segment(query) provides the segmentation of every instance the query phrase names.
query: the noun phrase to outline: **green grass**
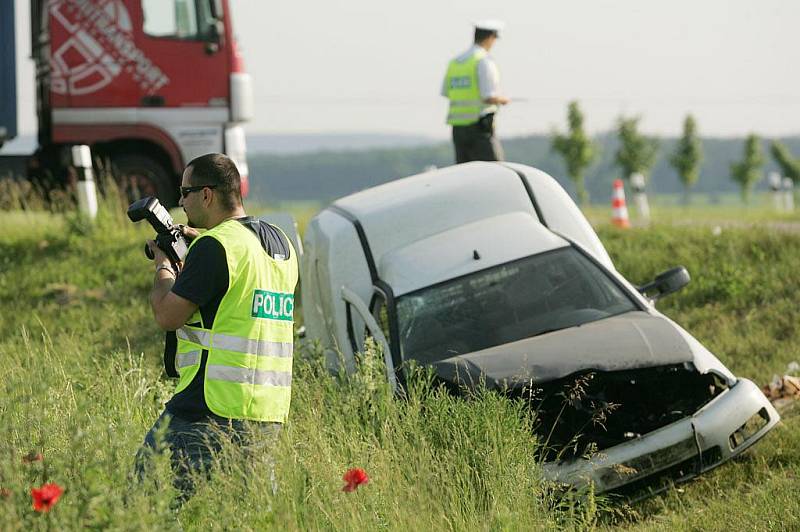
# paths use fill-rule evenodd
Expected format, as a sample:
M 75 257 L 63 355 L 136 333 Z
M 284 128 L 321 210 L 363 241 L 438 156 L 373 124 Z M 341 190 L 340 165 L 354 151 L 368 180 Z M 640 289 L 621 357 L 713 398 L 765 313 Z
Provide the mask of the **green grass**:
M 800 233 L 776 231 L 763 218 L 756 226 L 723 230 L 717 234 L 704 225 L 661 225 L 624 231 L 608 226 L 601 227 L 600 235 L 619 271 L 636 284 L 643 284 L 662 271 L 677 265 L 687 266 L 693 281 L 680 292 L 666 297 L 658 305 L 659 309 L 687 329 L 737 375 L 764 385 L 775 374 L 784 375 L 789 362 L 800 360 L 800 344 L 796 326 L 800 317 L 797 303 L 800 293 L 797 283 L 796 265 L 800 256 Z M 642 504 L 624 519 L 611 519 L 612 524 L 626 523 L 633 528 L 647 530 L 785 530 L 800 527 L 800 502 L 790 494 L 797 491 L 800 481 L 794 474 L 800 464 L 800 420 L 794 411 L 784 412 L 783 422 L 750 452 L 677 490 Z M 736 219 L 717 217 L 710 220 L 723 225 Z
M 372 352 L 364 357 L 359 373 L 348 379 L 327 376 L 312 345 L 300 349 L 296 358 L 291 418 L 274 449 L 279 489 L 274 497 L 269 488 L 269 463 L 263 456 L 248 460 L 229 448 L 215 475 L 177 515 L 168 508 L 171 490 L 166 462 L 160 462 L 154 482 L 139 487 L 129 480 L 134 454 L 175 384 L 161 376 L 162 335 L 153 323 L 147 301 L 153 270 L 141 251 L 149 228 L 129 223 L 120 210 L 104 202 L 98 222 L 90 225 L 73 214 L 0 212 L 0 442 L 0 486 L 11 493 L 0 497 L 0 530 L 104 528 L 121 529 L 201 529 L 530 530 L 624 528 L 636 530 L 782 530 L 800 527 L 797 469 L 800 464 L 800 418 L 789 412 L 781 425 L 749 452 L 677 490 L 630 507 L 584 493 L 557 495 L 541 479 L 534 436 L 523 404 L 492 393 L 480 393 L 470 401 L 457 400 L 432 388 L 422 374 L 402 401 L 392 398 Z M 725 227 L 718 236 L 706 225 L 677 225 L 664 222 L 623 232 L 603 224 L 599 232 L 620 271 L 637 284 L 679 263 L 687 266 L 693 278 L 689 286 L 659 303 L 659 308 L 695 335 L 734 372 L 763 384 L 800 357 L 797 265 L 800 261 L 800 233 L 772 231 L 768 213 L 753 217 L 755 226 L 731 227 L 725 224 L 743 219 L 739 213 L 697 214 L 711 224 Z M 29 489 L 51 480 L 66 488 L 63 497 L 49 514 L 39 515 L 31 509 Z M 352 493 L 341 492 L 343 472 L 357 465 L 369 473 L 371 482 Z M 43 453 L 44 461 L 25 464 L 22 457 L 31 451 Z M 250 212 L 267 212 L 269 206 L 255 206 Z M 300 213 L 302 227 L 311 212 Z
M 751 205 L 732 203 L 709 204 L 695 201 L 687 206 L 667 201 L 662 196 L 650 197 L 651 223 L 673 225 L 710 225 L 731 226 L 790 223 L 800 223 L 800 207 L 791 213 L 776 210 L 768 199 L 757 195 Z M 594 204 L 582 209 L 592 223 L 598 225 L 610 222 L 612 215 L 610 200 L 607 206 Z M 627 204 L 631 223 L 635 226 L 642 226 L 646 224 L 629 198 Z

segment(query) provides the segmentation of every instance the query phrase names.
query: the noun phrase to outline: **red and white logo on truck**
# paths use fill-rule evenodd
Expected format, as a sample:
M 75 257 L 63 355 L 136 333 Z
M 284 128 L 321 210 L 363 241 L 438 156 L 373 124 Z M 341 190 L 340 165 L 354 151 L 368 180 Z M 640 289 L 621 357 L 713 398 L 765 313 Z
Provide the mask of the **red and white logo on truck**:
M 102 89 L 123 73 L 129 76 L 147 93 L 153 93 L 169 83 L 169 77 L 136 45 L 130 15 L 121 0 L 98 0 L 94 1 L 66 0 L 57 0 L 51 3 L 49 8 L 54 24 L 59 24 L 66 37 L 53 51 L 51 58 L 51 90 L 58 94 L 86 95 Z

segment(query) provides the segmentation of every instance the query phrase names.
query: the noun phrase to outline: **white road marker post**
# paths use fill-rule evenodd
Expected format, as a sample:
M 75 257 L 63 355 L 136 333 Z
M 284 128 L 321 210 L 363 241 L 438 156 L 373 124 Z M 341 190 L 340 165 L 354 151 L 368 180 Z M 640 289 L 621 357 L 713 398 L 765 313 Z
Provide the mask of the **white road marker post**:
M 788 177 L 783 178 L 784 199 L 785 211 L 788 212 L 794 212 L 794 184 L 792 179 Z
M 643 223 L 648 224 L 650 221 L 650 212 L 649 205 L 645 189 L 645 178 L 643 174 L 637 172 L 630 175 L 630 182 L 633 189 L 634 201 L 637 211 Z
M 768 174 L 768 183 L 772 193 L 774 209 L 778 211 L 783 211 L 785 206 L 784 203 L 782 188 L 782 180 L 781 175 L 777 172 L 773 171 Z
M 71 147 L 72 161 L 78 173 L 77 191 L 78 203 L 80 212 L 86 214 L 92 221 L 96 218 L 98 207 L 95 183 L 93 175 L 90 147 L 86 145 L 76 145 Z

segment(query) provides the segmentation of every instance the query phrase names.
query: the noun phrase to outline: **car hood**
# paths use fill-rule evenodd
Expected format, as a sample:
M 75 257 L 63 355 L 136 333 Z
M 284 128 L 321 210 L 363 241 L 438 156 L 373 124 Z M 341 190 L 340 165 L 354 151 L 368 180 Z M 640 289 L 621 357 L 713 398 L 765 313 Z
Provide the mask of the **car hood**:
M 600 371 L 616 371 L 684 363 L 693 363 L 701 373 L 713 368 L 726 375 L 731 375 L 718 360 L 705 350 L 699 354 L 701 360 L 696 360 L 696 351 L 684 337 L 680 328 L 664 317 L 641 311 L 636 311 L 482 350 L 476 352 L 454 356 L 431 364 L 439 377 L 449 382 L 471 385 L 483 382 L 489 388 L 513 387 L 532 382 L 541 383 L 565 377 L 576 372 L 594 369 Z

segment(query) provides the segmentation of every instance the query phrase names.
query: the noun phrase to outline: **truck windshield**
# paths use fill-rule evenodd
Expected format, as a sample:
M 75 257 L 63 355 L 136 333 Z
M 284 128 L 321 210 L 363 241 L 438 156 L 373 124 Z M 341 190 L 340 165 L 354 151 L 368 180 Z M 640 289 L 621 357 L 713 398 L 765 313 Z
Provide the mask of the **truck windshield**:
M 144 16 L 143 29 L 145 34 L 155 37 L 164 37 L 193 40 L 199 40 L 205 37 L 208 31 L 208 27 L 211 22 L 210 8 L 208 0 L 142 0 L 143 18 Z
M 430 363 L 460 354 L 469 353 L 557 330 L 576 326 L 638 309 L 631 298 L 609 278 L 607 274 L 575 248 L 566 247 L 490 268 L 399 297 L 397 301 L 398 325 L 401 351 L 404 359 L 413 359 L 423 363 Z

